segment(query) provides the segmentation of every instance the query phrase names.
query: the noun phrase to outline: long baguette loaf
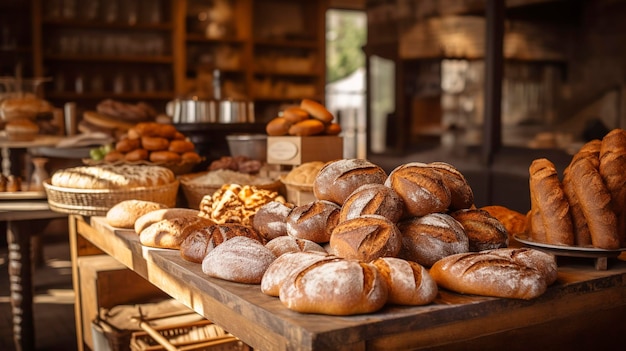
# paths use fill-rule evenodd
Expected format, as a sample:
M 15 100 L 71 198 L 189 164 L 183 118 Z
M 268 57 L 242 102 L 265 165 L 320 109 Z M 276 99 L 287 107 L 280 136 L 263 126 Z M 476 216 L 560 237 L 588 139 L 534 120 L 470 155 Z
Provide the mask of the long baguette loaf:
M 621 247 L 626 247 L 626 131 L 622 129 L 614 129 L 605 136 L 602 140 L 600 154 L 599 172 L 611 196 L 612 208 L 617 217 L 617 229 Z
M 564 193 L 563 187 L 560 181 L 554 164 L 545 158 L 534 160 L 529 168 L 530 177 L 529 180 L 529 185 L 531 193 L 531 200 L 532 210 L 539 213 L 545 227 L 546 243 L 551 244 L 572 246 L 574 243 L 574 238 L 573 227 L 568 203 Z M 533 217 L 533 228 L 539 224 L 534 221 L 538 218 Z
M 617 220 L 611 205 L 611 195 L 604 183 L 600 174 L 589 159 L 584 158 L 575 162 L 572 166 L 571 170 L 575 188 L 575 192 L 580 202 L 583 214 L 588 224 L 591 236 L 591 240 L 594 247 L 611 250 L 621 247 L 617 230 Z

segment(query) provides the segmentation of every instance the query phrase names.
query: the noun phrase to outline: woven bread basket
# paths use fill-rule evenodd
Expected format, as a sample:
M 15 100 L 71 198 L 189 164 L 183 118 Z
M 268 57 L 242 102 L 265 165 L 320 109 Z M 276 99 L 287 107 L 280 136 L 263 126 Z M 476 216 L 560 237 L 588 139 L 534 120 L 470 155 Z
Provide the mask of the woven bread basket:
M 151 201 L 161 203 L 169 207 L 175 207 L 179 184 L 178 180 L 165 185 L 149 187 L 136 187 L 125 189 L 84 189 L 60 187 L 53 185 L 47 179 L 44 183 L 44 188 L 46 192 L 50 209 L 57 212 L 72 214 L 78 214 L 88 216 L 103 216 L 112 207 L 121 201 L 133 199 Z

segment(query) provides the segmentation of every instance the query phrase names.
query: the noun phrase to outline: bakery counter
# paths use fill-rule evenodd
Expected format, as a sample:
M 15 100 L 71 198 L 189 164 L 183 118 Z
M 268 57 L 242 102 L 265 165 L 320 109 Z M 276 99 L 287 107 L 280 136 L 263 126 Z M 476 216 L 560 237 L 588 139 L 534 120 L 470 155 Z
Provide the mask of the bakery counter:
M 459 349 L 498 350 L 504 346 L 510 350 L 538 348 L 561 349 L 593 349 L 617 341 L 626 330 L 622 317 L 626 311 L 626 259 L 623 254 L 618 258 L 611 258 L 607 270 L 596 270 L 592 261 L 572 259 L 560 263 L 558 280 L 540 297 L 531 301 L 463 295 L 441 290 L 436 300 L 429 305 L 413 307 L 389 305 L 377 313 L 355 316 L 334 316 L 303 314 L 289 310 L 278 299 L 263 294 L 258 285 L 247 285 L 210 278 L 203 274 L 200 265 L 183 260 L 175 250 L 147 248 L 141 245 L 136 234 L 131 230 L 119 230 L 108 225 L 103 217 L 85 217 L 72 215 L 70 219 L 70 240 L 73 266 L 76 271 L 77 257 L 103 251 L 139 274 L 168 294 L 229 331 L 254 348 L 260 350 L 308 350 Z M 76 309 L 79 350 L 82 346 L 80 301 L 76 300 Z M 74 270 L 74 281 L 77 300 L 80 296 L 81 283 Z

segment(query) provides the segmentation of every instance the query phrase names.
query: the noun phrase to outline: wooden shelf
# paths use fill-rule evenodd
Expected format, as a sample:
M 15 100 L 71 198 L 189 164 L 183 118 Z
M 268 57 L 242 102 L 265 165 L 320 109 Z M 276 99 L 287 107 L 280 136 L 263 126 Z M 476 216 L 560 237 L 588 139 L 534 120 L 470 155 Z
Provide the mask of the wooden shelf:
M 132 31 L 136 30 L 141 31 L 170 31 L 174 28 L 172 22 L 150 23 L 139 23 L 131 24 L 120 22 L 87 21 L 83 20 L 50 19 L 42 19 L 42 25 L 49 26 L 62 27 L 72 29 L 92 29 L 115 30 L 128 30 Z
M 129 92 L 117 93 L 105 91 L 101 92 L 88 92 L 84 93 L 66 92 L 56 92 L 52 91 L 46 93 L 46 98 L 56 100 L 76 101 L 77 100 L 101 100 L 109 98 L 124 100 L 162 100 L 173 99 L 175 95 L 174 91 L 143 92 Z
M 119 62 L 142 63 L 171 64 L 173 61 L 173 56 L 124 56 L 116 55 L 45 55 L 43 60 L 52 61 L 81 62 L 110 62 L 114 63 Z
M 281 38 L 279 39 L 255 39 L 253 43 L 257 46 L 271 47 L 280 48 L 290 48 L 313 49 L 319 49 L 319 42 L 312 40 L 292 40 Z
M 229 37 L 221 38 L 209 38 L 203 35 L 195 33 L 187 33 L 186 36 L 186 41 L 189 43 L 197 43 L 220 44 L 246 44 L 244 39 Z

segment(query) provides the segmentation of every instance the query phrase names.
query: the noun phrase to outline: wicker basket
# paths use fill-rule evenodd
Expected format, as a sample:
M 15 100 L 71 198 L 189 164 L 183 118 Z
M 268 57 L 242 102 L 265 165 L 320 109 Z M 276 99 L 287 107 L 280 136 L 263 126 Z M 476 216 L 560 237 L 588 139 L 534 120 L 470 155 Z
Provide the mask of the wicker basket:
M 82 160 L 83 164 L 90 166 L 103 165 L 101 164 L 118 165 L 126 164 L 133 165 L 142 165 L 159 166 L 170 169 L 175 175 L 182 175 L 187 174 L 193 171 L 194 167 L 200 163 L 198 162 L 183 161 L 179 162 L 161 162 L 137 161 L 132 162 L 126 161 L 109 162 L 103 161 L 96 161 L 92 159 L 86 158 Z
M 192 181 L 193 179 L 206 174 L 208 172 L 199 172 L 178 177 L 189 208 L 198 209 L 203 197 L 207 195 L 211 195 L 221 188 L 223 184 L 198 184 Z M 275 191 L 282 195 L 284 193 L 283 189 L 283 185 L 280 180 L 276 180 L 266 184 L 254 184 L 253 186 L 260 189 Z M 247 184 L 239 184 L 243 186 Z
M 166 185 L 151 187 L 138 187 L 126 189 L 83 189 L 59 187 L 53 185 L 47 180 L 44 185 L 50 209 L 57 212 L 90 216 L 103 216 L 112 207 L 119 202 L 132 199 L 152 201 L 164 204 L 169 207 L 175 207 L 176 203 L 179 181 L 178 180 Z
M 202 351 L 243 351 L 251 350 L 250 347 L 218 326 L 206 320 L 192 323 L 158 328 L 152 328 L 148 325 L 144 323 L 140 325 L 147 331 L 133 332 L 130 341 L 130 349 L 133 351 L 157 351 L 175 348 L 179 350 Z

